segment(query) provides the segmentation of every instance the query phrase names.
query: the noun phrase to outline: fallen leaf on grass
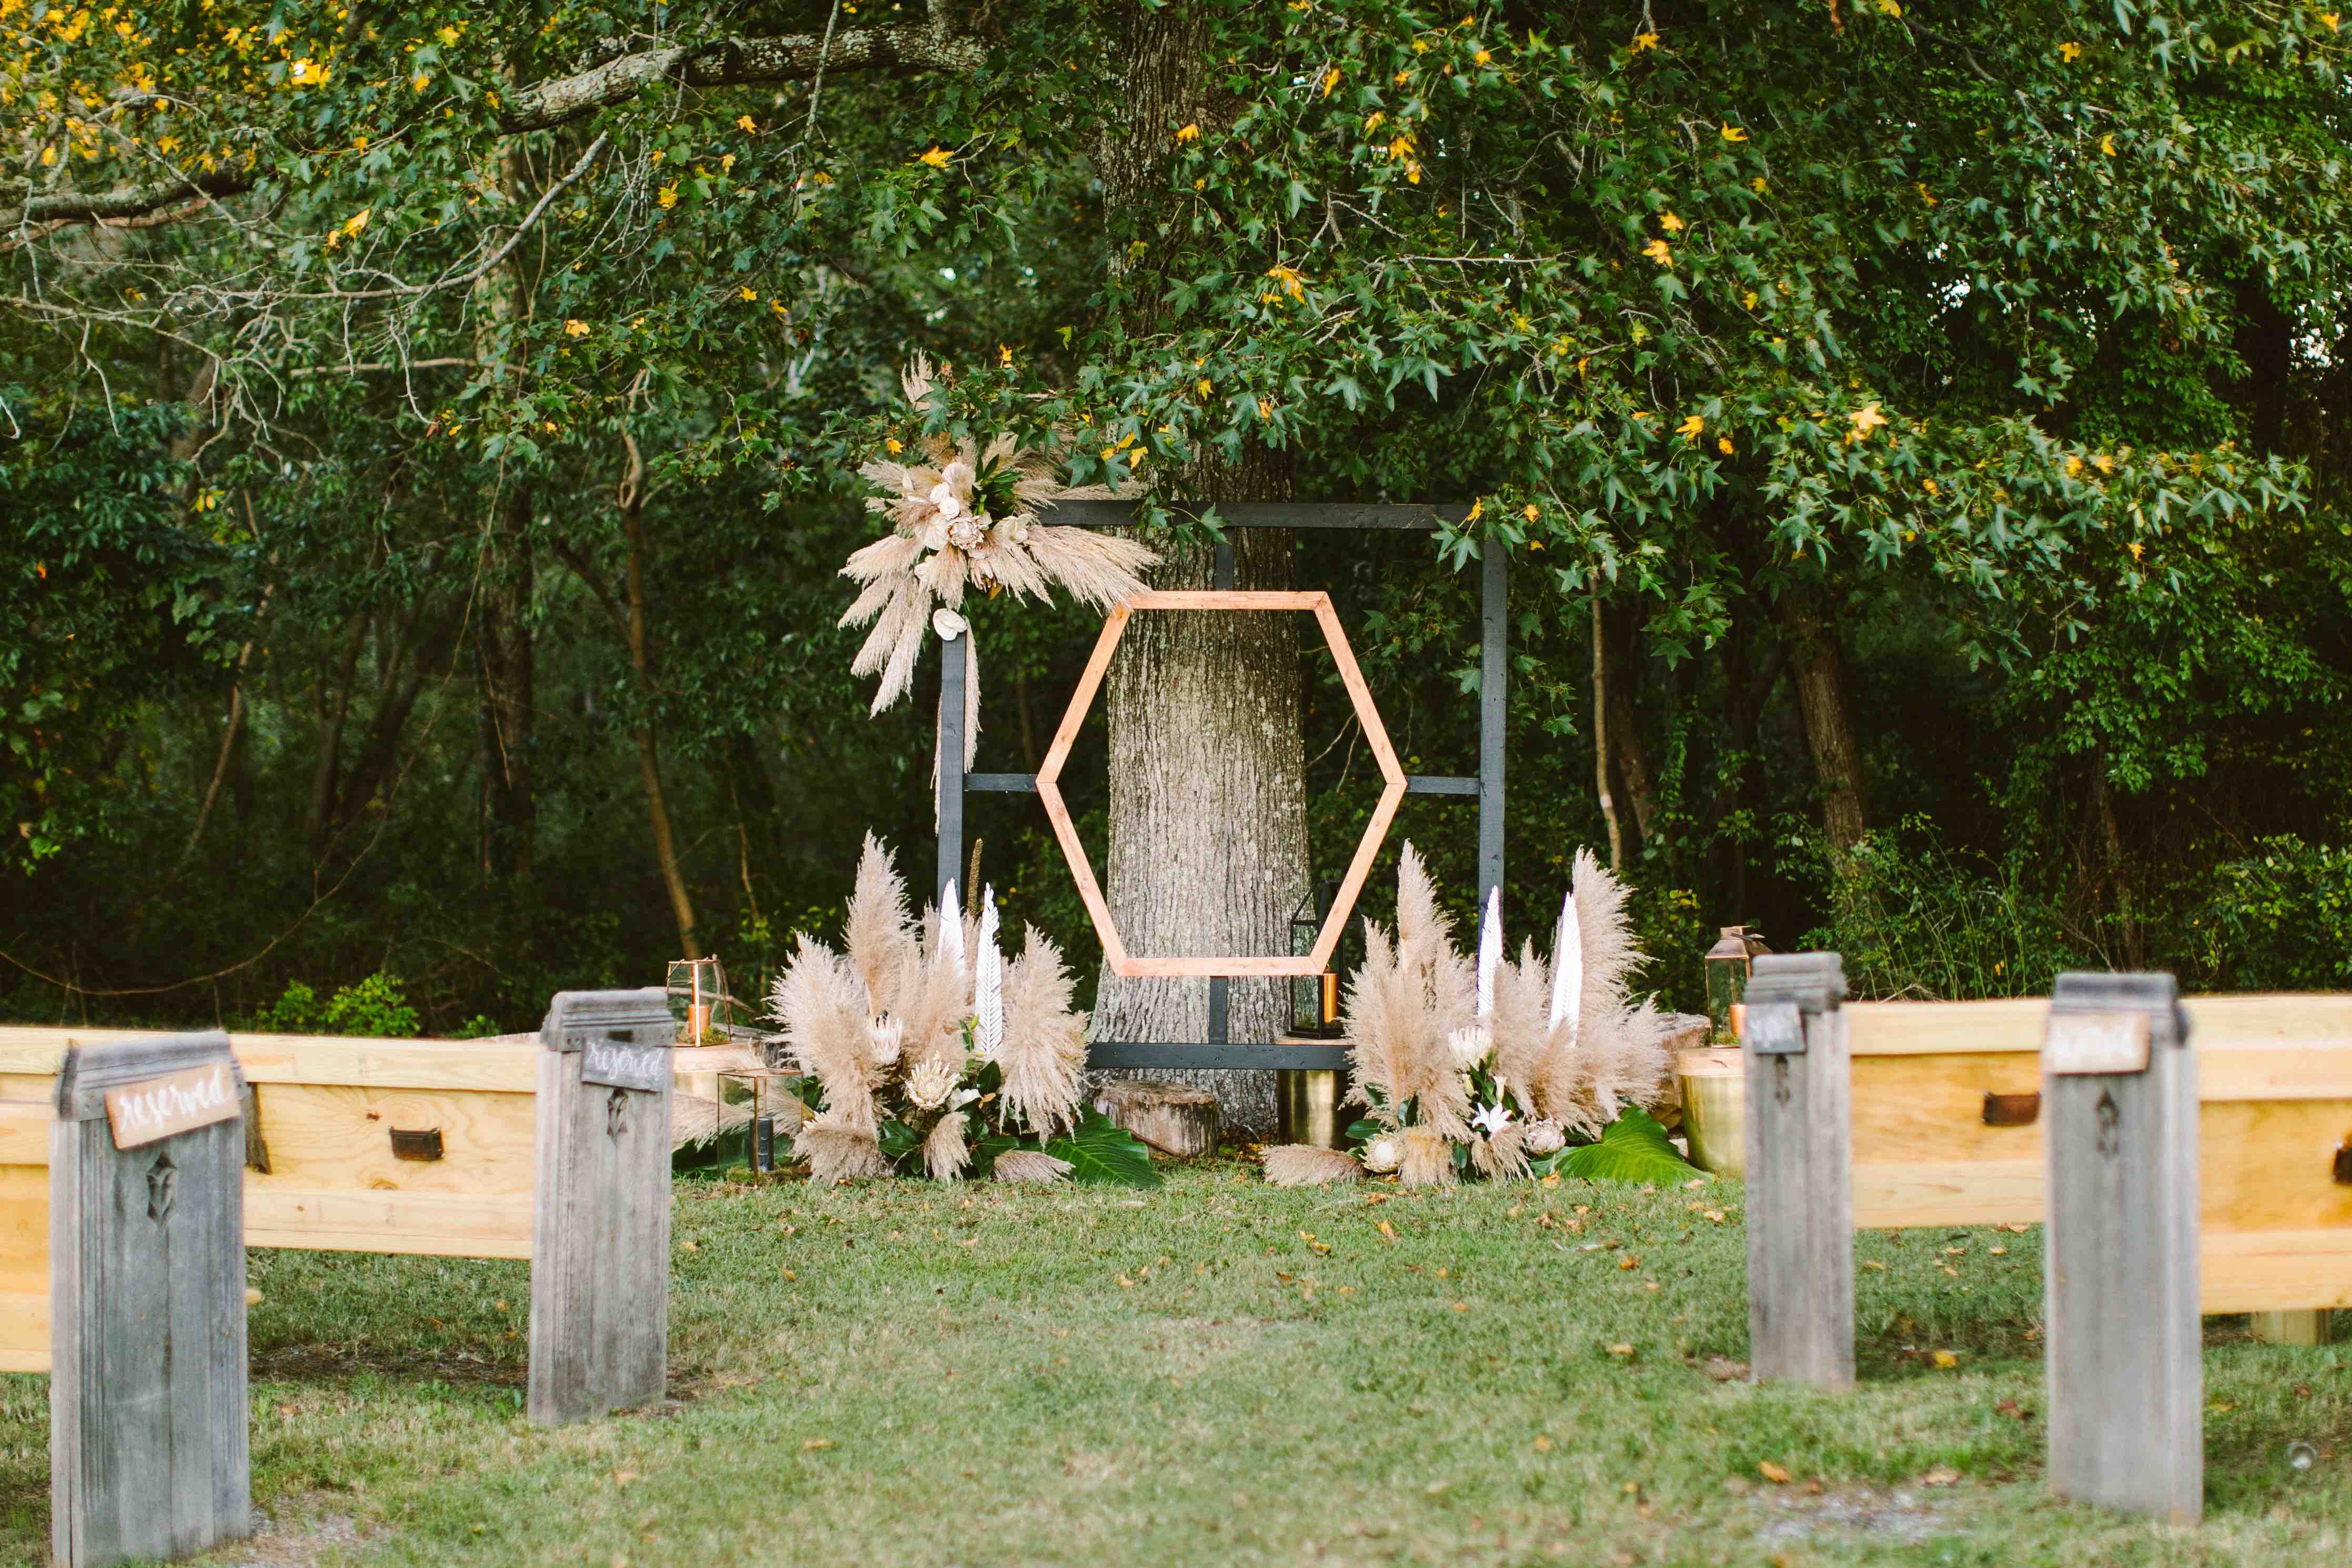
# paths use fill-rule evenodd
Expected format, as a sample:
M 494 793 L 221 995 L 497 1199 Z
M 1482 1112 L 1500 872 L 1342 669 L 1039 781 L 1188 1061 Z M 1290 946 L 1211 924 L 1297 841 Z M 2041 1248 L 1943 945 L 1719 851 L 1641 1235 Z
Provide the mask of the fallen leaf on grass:
M 625 1488 L 637 1478 L 637 1472 L 617 1469 L 611 1473 L 611 1479 L 615 1488 Z
M 1537 1452 L 1549 1452 L 1553 1447 L 1552 1441 L 1548 1435 L 1539 1434 L 1533 1441 L 1533 1447 Z
M 1996 1413 L 2021 1421 L 2027 1419 L 2030 1414 L 2012 1400 L 2004 1399 L 1997 1403 L 1994 1408 Z
M 1634 1347 L 1629 1343 L 1619 1343 L 1607 1346 L 1607 1354 L 1613 1356 L 1631 1357 L 1634 1354 Z
M 1467 1312 L 1469 1310 L 1465 1302 L 1458 1301 L 1452 1304 L 1451 1310 L 1456 1312 Z
M 2023 1223 L 2011 1223 L 2003 1226 L 2002 1228 L 2015 1234 L 2025 1234 L 2030 1228 L 2030 1225 Z
M 1958 1358 L 1955 1354 L 1948 1350 L 1937 1350 L 1932 1354 L 1931 1361 L 1937 1369 L 1954 1369 L 1958 1364 Z
M 1383 1219 L 1379 1222 L 1377 1227 L 1378 1232 L 1391 1243 L 1398 1239 L 1397 1234 L 1388 1221 Z
M 1937 1467 L 1925 1473 L 1920 1479 L 1923 1485 L 1933 1487 L 1943 1487 L 1954 1485 L 1960 1479 L 1958 1472 L 1948 1467 Z
M 1750 1368 L 1747 1363 L 1718 1355 L 1709 1355 L 1702 1364 L 1701 1370 L 1711 1379 L 1717 1382 L 1728 1382 L 1746 1379 L 1749 1375 Z
M 1618 1266 L 1621 1270 L 1630 1270 L 1640 1267 L 1640 1260 L 1638 1257 L 1629 1254 L 1620 1256 Z
M 1886 1270 L 1886 1265 L 1882 1262 L 1865 1260 L 1861 1261 L 1860 1267 L 1870 1270 L 1882 1272 Z
M 1131 1289 L 1135 1286 L 1133 1281 L 1124 1274 L 1118 1276 L 1118 1283 L 1123 1289 Z
M 1792 1479 L 1790 1472 L 1782 1467 L 1769 1460 L 1759 1461 L 1758 1469 L 1759 1475 L 1769 1481 L 1778 1484 L 1787 1484 Z
M 1366 1207 L 1374 1206 L 1391 1201 L 1395 1196 L 1391 1193 L 1381 1192 L 1368 1194 L 1365 1198 Z
M 820 1437 L 814 1437 L 804 1440 L 802 1446 L 804 1452 L 829 1449 L 835 1446 L 833 1439 Z

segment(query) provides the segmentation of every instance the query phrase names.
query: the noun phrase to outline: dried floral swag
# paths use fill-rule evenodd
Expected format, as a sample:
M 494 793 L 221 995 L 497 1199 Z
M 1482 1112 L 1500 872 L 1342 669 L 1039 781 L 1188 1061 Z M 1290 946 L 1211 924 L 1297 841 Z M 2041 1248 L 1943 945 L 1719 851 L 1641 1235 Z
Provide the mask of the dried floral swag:
M 1648 1180 L 1671 1179 L 1686 1170 L 1647 1109 L 1662 1095 L 1668 1069 L 1669 1021 L 1651 999 L 1630 995 L 1628 977 L 1646 960 L 1628 925 L 1625 887 L 1587 852 L 1578 852 L 1550 961 L 1527 944 L 1516 964 L 1503 959 L 1498 901 L 1490 902 L 1480 952 L 1475 960 L 1454 949 L 1451 927 L 1418 853 L 1409 842 L 1402 851 L 1395 936 L 1367 920 L 1365 960 L 1350 983 L 1344 1021 L 1359 1103 L 1369 1113 L 1349 1129 L 1349 1151 L 1292 1145 L 1265 1151 L 1265 1172 L 1277 1185 L 1304 1185 L 1393 1172 L 1403 1186 L 1433 1186 L 1468 1178 L 1504 1179 L 1552 1173 Z
M 796 1134 L 795 1151 L 819 1181 L 916 1173 L 944 1181 L 970 1176 L 1014 1180 L 1081 1179 L 1150 1186 L 1159 1183 L 1143 1145 L 1081 1103 L 1087 1015 L 1071 1009 L 1073 979 L 1055 946 L 1032 926 L 1020 955 L 1008 962 L 998 948 L 998 917 L 992 891 L 974 917 L 961 913 L 950 885 L 944 906 L 909 915 L 905 883 L 887 849 L 868 835 L 845 917 L 843 952 L 797 933 L 793 954 L 772 989 L 770 1016 L 782 1028 L 784 1054 L 803 1077 L 803 1101 L 814 1113 Z
M 866 498 L 867 508 L 890 518 L 892 533 L 855 551 L 841 570 L 862 587 L 840 624 L 875 623 L 852 664 L 852 674 L 882 677 L 871 710 L 877 714 L 908 694 L 926 625 L 951 637 L 964 628 L 958 612 L 968 589 L 1043 600 L 1057 588 L 1081 602 L 1105 612 L 1144 588 L 1140 573 L 1159 561 L 1156 553 L 1135 541 L 1082 528 L 1041 523 L 1036 511 L 1060 500 L 1116 498 L 1108 486 L 1067 486 L 1052 459 L 1003 434 L 979 444 L 930 433 L 914 440 L 916 462 L 901 461 L 902 443 L 891 441 L 891 455 L 863 465 L 859 474 L 882 493 Z M 937 388 L 929 361 L 918 354 L 901 379 L 906 399 L 919 417 L 929 418 Z M 967 683 L 966 765 L 978 733 L 976 671 Z

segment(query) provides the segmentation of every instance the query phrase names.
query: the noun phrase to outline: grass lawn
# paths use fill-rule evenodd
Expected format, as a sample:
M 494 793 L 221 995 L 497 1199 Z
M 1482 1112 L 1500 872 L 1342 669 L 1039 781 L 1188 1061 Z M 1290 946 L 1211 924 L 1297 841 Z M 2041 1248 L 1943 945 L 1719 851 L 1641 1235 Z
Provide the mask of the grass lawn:
M 1998 1231 L 1874 1233 L 1860 1239 L 1861 1392 L 1837 1398 L 1719 1380 L 1746 1352 L 1741 1192 L 1734 1183 L 1652 1193 L 1579 1183 L 1436 1193 L 1279 1191 L 1227 1163 L 1177 1174 L 1160 1193 L 892 1184 L 679 1186 L 672 1304 L 672 1406 L 559 1432 L 520 1419 L 528 1279 L 523 1264 L 278 1252 L 252 1253 L 255 1490 L 271 1532 L 215 1559 L 233 1563 L 961 1565 L 1341 1563 L 1521 1564 L 2314 1564 L 2352 1544 L 2352 1385 L 2346 1350 L 2262 1347 L 2217 1322 L 2207 1352 L 2209 1522 L 2184 1532 L 2052 1503 L 2042 1489 L 2038 1235 Z M 0 1377 L 0 1554 L 16 1563 L 46 1558 L 47 1381 Z M 2299 1438 L 2321 1457 L 2297 1472 L 2285 1452 Z

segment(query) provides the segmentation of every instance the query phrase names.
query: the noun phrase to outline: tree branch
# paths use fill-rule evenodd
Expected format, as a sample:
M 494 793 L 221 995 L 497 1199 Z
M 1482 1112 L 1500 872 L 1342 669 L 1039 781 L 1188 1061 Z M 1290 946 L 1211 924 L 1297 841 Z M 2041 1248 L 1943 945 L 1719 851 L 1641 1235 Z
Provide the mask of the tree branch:
M 978 41 L 956 32 L 936 6 L 934 16 L 922 22 L 850 29 L 834 36 L 829 49 L 823 37 L 808 34 L 754 38 L 730 38 L 694 47 L 669 47 L 626 54 L 584 72 L 538 83 L 517 91 L 502 109 L 500 127 L 510 133 L 547 129 L 633 97 L 646 88 L 665 83 L 706 88 L 808 79 L 824 70 L 971 70 L 983 62 L 983 52 Z
M 519 88 L 503 104 L 499 129 L 509 135 L 552 128 L 632 98 L 649 87 L 668 84 L 691 88 L 715 88 L 814 78 L 820 72 L 846 70 L 971 71 L 983 64 L 986 53 L 978 40 L 961 30 L 957 7 L 937 0 L 925 21 L 850 29 L 826 38 L 814 34 L 727 39 L 690 47 L 674 47 L 624 54 L 588 70 Z M 14 200 L 0 211 L 0 228 L 132 219 L 196 198 L 215 198 L 245 193 L 256 183 L 250 173 L 217 172 L 180 180 L 116 187 L 102 191 L 26 195 L 24 182 L 0 182 L 0 200 Z

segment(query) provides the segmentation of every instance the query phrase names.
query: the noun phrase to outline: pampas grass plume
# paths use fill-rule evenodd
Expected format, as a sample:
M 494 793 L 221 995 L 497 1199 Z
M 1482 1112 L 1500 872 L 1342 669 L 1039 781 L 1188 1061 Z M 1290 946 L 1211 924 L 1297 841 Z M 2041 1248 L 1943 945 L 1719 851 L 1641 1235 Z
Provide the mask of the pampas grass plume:
M 1265 1148 L 1261 1155 L 1265 1176 L 1271 1184 L 1281 1186 L 1303 1186 L 1359 1180 L 1363 1169 L 1352 1155 L 1316 1145 L 1290 1145 Z

